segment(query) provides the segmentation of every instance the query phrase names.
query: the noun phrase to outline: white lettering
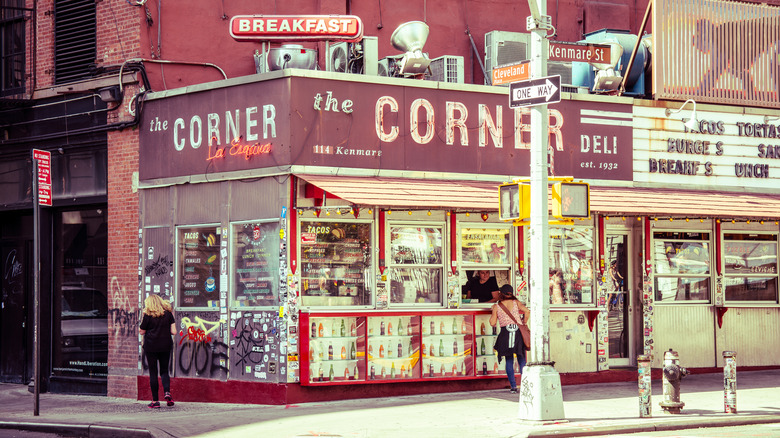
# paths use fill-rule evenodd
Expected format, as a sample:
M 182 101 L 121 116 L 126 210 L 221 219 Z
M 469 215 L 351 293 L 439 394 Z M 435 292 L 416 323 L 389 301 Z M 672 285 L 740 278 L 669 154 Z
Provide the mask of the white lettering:
M 396 140 L 399 134 L 399 129 L 397 125 L 391 125 L 389 132 L 385 132 L 384 125 L 384 107 L 389 106 L 391 112 L 396 113 L 398 112 L 398 103 L 393 97 L 387 96 L 382 96 L 377 101 L 375 108 L 375 130 L 380 141 L 387 142 L 392 142 Z

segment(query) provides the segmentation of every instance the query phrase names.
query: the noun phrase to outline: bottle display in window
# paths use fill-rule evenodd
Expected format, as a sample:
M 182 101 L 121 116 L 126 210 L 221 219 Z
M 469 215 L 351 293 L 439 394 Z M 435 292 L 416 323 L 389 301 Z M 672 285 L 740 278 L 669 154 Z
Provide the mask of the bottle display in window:
M 303 221 L 301 225 L 300 242 L 300 258 L 302 289 L 302 306 L 336 306 L 371 305 L 371 295 L 367 285 L 371 267 L 370 248 L 371 225 L 367 223 L 315 222 Z
M 309 382 L 336 382 L 348 380 L 358 380 L 361 373 L 360 369 L 365 366 L 360 352 L 365 346 L 363 338 L 365 331 L 365 317 L 313 317 L 310 326 L 312 335 L 309 339 L 309 367 L 310 373 Z M 347 326 L 354 327 L 354 335 L 346 330 Z
M 490 315 L 486 314 L 480 314 L 475 316 L 475 325 L 480 327 L 475 337 L 475 344 L 477 351 L 477 357 L 478 369 L 481 370 L 479 374 L 484 375 L 495 375 L 506 374 L 504 366 L 498 366 L 498 361 L 493 348 L 497 338 L 497 332 L 495 327 L 490 326 L 489 321 Z
M 420 331 L 414 328 L 419 326 L 419 316 L 373 316 L 367 318 L 368 330 L 369 334 L 367 338 L 368 364 L 376 370 L 374 378 L 399 379 L 403 377 L 418 378 L 420 374 L 418 353 L 420 349 L 417 335 Z M 405 330 L 399 330 L 402 326 Z
M 451 372 L 453 377 L 458 375 L 458 370 L 464 370 L 461 374 L 466 375 L 466 368 L 472 373 L 473 365 L 472 345 L 473 339 L 471 328 L 471 315 L 439 315 L 435 316 L 423 316 L 423 325 L 424 330 L 422 338 L 423 345 L 427 346 L 427 350 L 423 347 L 423 364 L 426 371 L 425 377 L 442 377 L 447 375 Z

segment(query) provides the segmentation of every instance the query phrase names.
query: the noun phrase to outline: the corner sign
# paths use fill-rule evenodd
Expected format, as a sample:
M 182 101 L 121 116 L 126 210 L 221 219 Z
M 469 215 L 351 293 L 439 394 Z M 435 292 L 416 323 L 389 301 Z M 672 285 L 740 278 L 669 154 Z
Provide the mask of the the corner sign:
M 239 15 L 231 18 L 230 25 L 230 35 L 237 40 L 288 40 L 311 41 L 325 40 L 334 41 L 356 41 L 361 39 L 363 35 L 363 26 L 360 17 L 349 15 Z
M 515 82 L 510 84 L 509 100 L 509 106 L 513 108 L 555 103 L 560 102 L 561 98 L 560 93 L 560 75 L 555 75 L 541 78 L 537 78 L 525 81 Z

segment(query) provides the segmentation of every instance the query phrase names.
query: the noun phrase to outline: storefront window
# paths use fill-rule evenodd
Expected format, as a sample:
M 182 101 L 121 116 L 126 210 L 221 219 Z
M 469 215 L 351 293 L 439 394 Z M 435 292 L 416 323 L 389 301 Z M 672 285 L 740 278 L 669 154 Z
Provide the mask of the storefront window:
M 510 228 L 482 227 L 463 227 L 460 233 L 460 257 L 462 268 L 461 286 L 464 303 L 473 303 L 493 301 L 496 297 L 496 293 L 502 284 L 511 284 Z
M 593 289 L 593 227 L 551 227 L 549 243 L 550 300 L 552 305 L 565 304 L 571 304 L 592 303 L 594 298 Z
M 108 334 L 107 265 L 107 225 L 105 209 L 89 209 L 77 211 L 63 211 L 57 219 L 57 260 L 59 276 L 59 293 L 55 295 L 53 358 L 52 368 L 54 376 L 84 377 L 102 379 L 107 377 Z M 132 329 L 124 326 L 120 329 Z
M 300 242 L 300 258 L 302 289 L 302 306 L 352 306 L 356 305 L 367 306 L 372 304 L 369 286 L 371 271 L 371 224 L 366 222 L 347 222 L 305 221 L 301 223 Z
M 655 298 L 657 302 L 696 301 L 710 301 L 711 257 L 709 239 L 709 233 L 693 232 L 654 232 L 653 248 L 655 281 Z
M 278 305 L 280 244 L 279 222 L 275 220 L 271 222 L 251 222 L 232 225 L 233 288 L 233 305 L 239 307 L 266 306 L 273 306 Z
M 724 235 L 724 274 L 725 300 L 730 301 L 777 301 L 778 268 L 777 245 L 777 234 L 746 234 L 734 233 Z
M 218 226 L 179 227 L 177 237 L 178 245 L 179 299 L 177 303 L 179 307 L 196 308 L 218 308 L 220 300 L 221 234 L 222 229 Z
M 442 227 L 392 226 L 390 230 L 390 252 L 391 304 L 404 304 L 421 303 L 438 304 L 442 303 L 443 278 L 442 235 Z

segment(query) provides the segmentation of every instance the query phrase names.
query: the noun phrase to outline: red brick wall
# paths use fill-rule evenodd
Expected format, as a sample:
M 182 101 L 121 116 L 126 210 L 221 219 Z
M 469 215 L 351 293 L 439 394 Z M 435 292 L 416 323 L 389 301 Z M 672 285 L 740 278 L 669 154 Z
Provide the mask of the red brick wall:
M 138 158 L 138 139 L 137 130 L 130 128 L 120 131 L 111 131 L 108 135 L 108 218 L 109 239 L 108 248 L 109 291 L 108 304 L 112 316 L 109 320 L 108 396 L 136 398 L 139 355 L 138 326 L 139 322 L 139 238 L 138 193 L 134 180 L 137 180 Z
M 137 181 L 139 142 L 136 128 L 127 128 L 121 131 L 108 131 L 108 221 L 109 237 L 108 250 L 109 292 L 108 303 L 112 317 L 109 321 L 108 396 L 137 399 L 137 381 L 139 358 L 138 326 L 139 322 L 139 226 Z M 120 65 L 128 59 L 140 57 L 140 14 L 144 9 L 140 7 L 133 7 L 123 0 L 109 0 L 97 3 L 97 66 Z M 128 106 L 139 89 L 136 85 L 124 87 L 124 101 L 120 110 L 109 112 L 108 124 L 133 120 L 133 114 L 129 113 Z

